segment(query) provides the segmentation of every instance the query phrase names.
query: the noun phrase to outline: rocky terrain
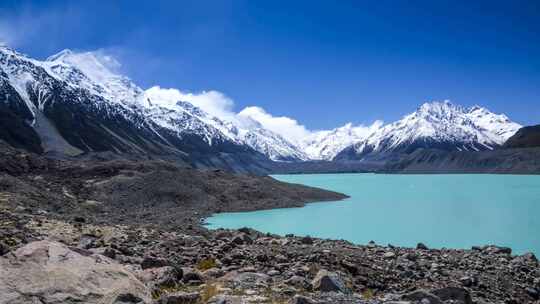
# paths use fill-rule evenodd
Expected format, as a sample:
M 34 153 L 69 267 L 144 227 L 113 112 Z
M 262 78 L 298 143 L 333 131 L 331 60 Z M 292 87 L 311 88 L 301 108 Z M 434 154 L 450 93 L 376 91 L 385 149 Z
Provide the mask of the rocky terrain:
M 468 249 L 431 249 L 420 243 L 416 248 L 401 248 L 386 244 L 355 245 L 345 241 L 319 239 L 302 236 L 281 236 L 265 234 L 249 229 L 208 231 L 200 220 L 214 212 L 301 206 L 307 202 L 341 199 L 343 195 L 313 188 L 282 183 L 271 178 L 229 174 L 218 170 L 202 171 L 155 161 L 56 161 L 0 145 L 0 303 L 388 303 L 538 303 L 540 288 L 540 267 L 534 254 L 512 255 L 511 249 L 494 246 L 485 246 Z

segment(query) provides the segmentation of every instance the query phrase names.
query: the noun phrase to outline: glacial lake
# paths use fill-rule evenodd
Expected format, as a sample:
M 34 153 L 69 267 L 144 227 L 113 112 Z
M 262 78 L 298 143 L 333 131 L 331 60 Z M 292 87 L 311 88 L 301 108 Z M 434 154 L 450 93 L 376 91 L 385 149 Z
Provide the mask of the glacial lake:
M 439 175 L 336 174 L 307 174 L 303 175 L 276 175 L 272 177 L 282 181 L 307 185 L 336 191 L 350 195 L 349 199 L 333 202 L 310 203 L 304 207 L 249 212 L 216 214 L 206 220 L 209 229 L 250 227 L 262 231 L 281 235 L 292 234 L 334 239 L 343 239 L 359 244 L 366 244 L 372 240 L 381 245 L 389 244 L 414 248 L 419 241 L 432 248 L 469 248 L 474 245 L 494 244 L 511 247 L 514 253 L 533 252 L 540 257 L 540 176 L 530 175 L 463 175 L 459 174 Z

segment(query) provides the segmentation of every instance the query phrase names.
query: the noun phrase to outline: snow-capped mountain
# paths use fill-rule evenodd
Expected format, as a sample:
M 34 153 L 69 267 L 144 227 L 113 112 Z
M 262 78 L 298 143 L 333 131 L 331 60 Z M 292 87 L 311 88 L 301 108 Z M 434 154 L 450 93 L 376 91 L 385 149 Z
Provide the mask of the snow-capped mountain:
M 301 147 L 295 145 L 288 141 L 280 135 L 260 126 L 258 127 L 251 127 L 247 129 L 240 129 L 239 134 L 241 141 L 256 150 L 266 155 L 272 160 L 287 161 L 301 161 L 310 160 L 309 156 L 303 152 Z
M 197 135 L 210 145 L 216 142 L 230 141 L 240 145 L 246 145 L 264 154 L 272 160 L 303 160 L 308 159 L 299 149 L 277 134 L 261 127 L 259 123 L 242 123 L 236 119 L 226 120 L 213 116 L 190 103 L 182 100 L 172 100 L 164 98 L 153 88 L 144 91 L 133 83 L 126 77 L 116 74 L 107 67 L 111 64 L 120 65 L 108 56 L 97 56 L 96 52 L 76 53 L 65 50 L 51 57 L 46 61 L 65 64 L 52 67 L 55 72 L 60 72 L 77 80 L 77 84 L 92 90 L 96 93 L 101 94 L 109 100 L 113 100 L 132 107 L 137 107 L 144 112 L 146 117 L 160 126 L 175 133 L 180 137 L 184 134 Z M 79 76 L 72 77 L 74 66 L 90 79 L 85 79 Z
M 449 151 L 472 151 L 491 150 L 500 146 L 522 126 L 511 121 L 504 115 L 495 114 L 484 108 L 479 107 L 465 108 L 445 101 L 425 103 L 414 112 L 395 122 L 384 126 L 376 130 L 365 139 L 343 150 L 336 155 L 335 159 L 362 159 L 367 156 L 379 155 L 393 152 L 410 153 L 419 148 L 434 148 Z
M 76 92 L 74 100 L 64 100 L 63 104 L 75 105 L 77 101 L 83 103 L 76 111 L 91 112 L 103 119 L 122 116 L 118 123 L 122 122 L 151 135 L 160 143 L 156 145 L 158 150 L 163 146 L 172 146 L 186 150 L 207 150 L 219 152 L 224 147 L 237 146 L 244 150 L 254 149 L 274 160 L 303 160 L 308 159 L 297 147 L 291 144 L 281 136 L 263 128 L 257 122 L 243 123 L 235 119 L 228 121 L 215 117 L 186 101 L 165 99 L 151 89 L 145 91 L 136 85 L 128 78 L 113 71 L 110 66 L 117 64 L 112 58 L 95 52 L 77 53 L 65 50 L 42 61 L 35 60 L 6 47 L 1 47 L 2 79 L 16 91 L 30 113 L 25 117 L 33 119 L 30 125 L 37 131 L 41 148 L 46 151 L 65 152 L 76 154 L 86 151 L 126 151 L 127 147 L 118 148 L 130 140 L 122 140 L 123 136 L 112 136 L 112 140 L 120 142 L 111 147 L 92 144 L 74 133 L 68 141 L 63 134 L 58 134 L 57 129 L 62 133 L 83 131 L 71 126 L 70 131 L 59 128 L 56 121 L 50 119 L 47 104 L 52 107 L 62 105 L 50 95 L 58 88 L 67 92 Z M 131 150 L 142 152 L 148 149 L 135 145 L 130 145 Z M 98 124 L 98 128 L 102 129 L 100 133 L 112 131 L 104 124 Z M 36 101 L 28 95 L 39 87 Z M 81 141 L 76 144 L 72 143 L 76 137 Z M 41 120 L 39 124 L 33 123 L 37 119 Z M 147 142 L 140 139 L 141 144 Z M 58 110 L 59 115 L 64 115 Z
M 465 108 L 446 102 L 427 103 L 397 122 L 385 125 L 378 121 L 370 126 L 355 126 L 348 124 L 336 129 L 312 132 L 300 142 L 290 140 L 266 127 L 254 117 L 236 114 L 229 115 L 209 114 L 182 96 L 171 98 L 163 94 L 158 87 L 143 90 L 128 78 L 116 72 L 117 62 L 112 58 L 98 52 L 77 53 L 65 50 L 43 61 L 32 59 L 9 48 L 0 46 L 0 115 L 0 139 L 37 152 L 52 152 L 74 154 L 96 151 L 107 151 L 146 154 L 171 154 L 193 163 L 203 163 L 207 166 L 227 166 L 227 161 L 247 163 L 246 159 L 285 161 L 326 160 L 357 160 L 372 155 L 392 152 L 409 153 L 420 147 L 447 150 L 488 150 L 500 146 L 521 127 L 503 114 L 495 114 L 482 107 Z
M 350 123 L 336 129 L 320 131 L 315 132 L 302 143 L 305 150 L 310 159 L 331 160 L 340 152 L 347 147 L 364 140 L 370 136 L 374 132 L 382 126 L 382 121 L 378 121 L 370 126 L 354 126 Z

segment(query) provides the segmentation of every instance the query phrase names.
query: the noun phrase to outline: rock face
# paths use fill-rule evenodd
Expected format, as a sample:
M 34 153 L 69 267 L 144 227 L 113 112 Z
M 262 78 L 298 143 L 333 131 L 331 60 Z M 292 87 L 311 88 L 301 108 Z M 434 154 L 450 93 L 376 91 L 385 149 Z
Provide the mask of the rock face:
M 136 304 L 151 303 L 149 291 L 134 275 L 119 264 L 109 258 L 89 252 L 85 250 L 68 247 L 60 243 L 48 241 L 36 241 L 0 258 L 0 303 L 73 303 L 80 302 L 87 303 Z

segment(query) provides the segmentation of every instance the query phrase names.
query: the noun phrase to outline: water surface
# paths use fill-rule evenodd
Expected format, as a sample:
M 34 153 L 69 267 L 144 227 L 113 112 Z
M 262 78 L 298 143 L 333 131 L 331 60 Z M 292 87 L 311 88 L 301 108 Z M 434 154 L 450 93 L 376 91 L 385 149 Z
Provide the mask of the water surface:
M 237 213 L 221 213 L 206 220 L 210 228 L 238 228 L 246 226 L 262 231 L 284 235 L 289 233 L 336 239 L 345 239 L 358 244 L 364 244 L 372 240 L 380 244 L 390 244 L 411 247 L 421 242 L 435 248 L 469 248 L 474 245 L 494 244 L 511 247 L 517 253 L 531 251 L 540 256 L 540 176 L 524 175 L 396 175 L 374 174 L 308 174 L 304 175 L 277 175 L 273 177 L 283 181 L 324 188 L 344 193 L 352 197 L 342 201 L 309 204 L 305 207 Z

